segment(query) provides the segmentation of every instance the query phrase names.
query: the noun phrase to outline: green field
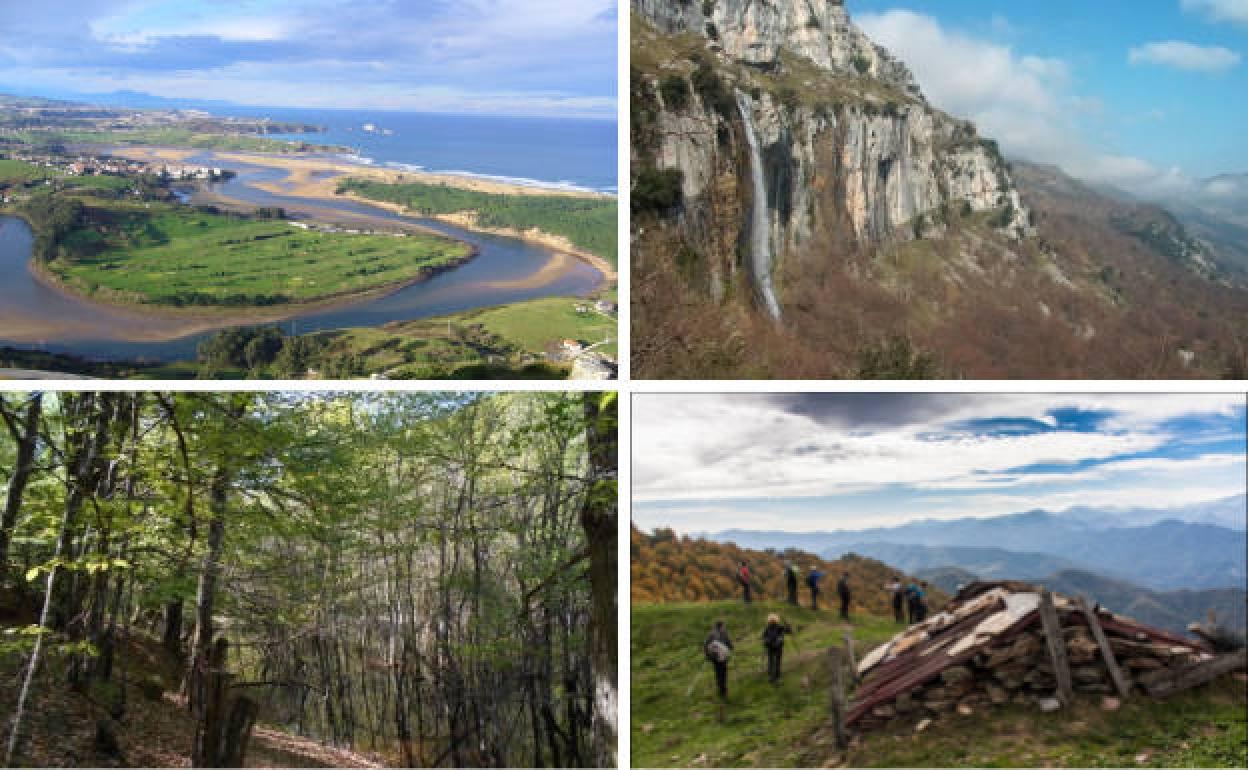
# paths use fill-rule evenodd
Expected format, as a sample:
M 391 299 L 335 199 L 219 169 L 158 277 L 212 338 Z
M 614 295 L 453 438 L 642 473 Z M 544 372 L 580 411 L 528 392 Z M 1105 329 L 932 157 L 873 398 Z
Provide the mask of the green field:
M 247 219 L 161 204 L 88 201 L 86 226 L 79 226 L 60 240 L 73 257 L 53 260 L 46 267 L 72 288 L 106 300 L 172 306 L 261 306 L 308 301 L 358 292 L 416 279 L 432 270 L 461 260 L 470 253 L 466 245 L 433 235 L 361 235 L 300 230 L 283 221 Z
M 59 173 L 54 170 L 27 163 L 23 161 L 7 159 L 0 159 L 0 185 L 22 185 L 46 179 L 60 177 Z
M 858 767 L 1141 766 L 1248 766 L 1245 683 L 1229 677 L 1162 702 L 1135 695 L 1116 712 L 1101 711 L 1098 698 L 1082 695 L 1071 709 L 1044 715 L 1033 706 L 1009 705 L 975 712 L 972 716 L 945 715 L 923 733 L 916 733 L 913 719 L 895 719 L 888 727 L 862 735 L 846 755 L 837 753 L 828 723 L 829 698 L 825 651 L 830 644 L 841 644 L 842 628 L 831 609 L 817 613 L 776 603 L 632 604 L 631 647 L 632 758 L 634 767 L 737 767 L 824 766 L 829 762 Z M 701 644 L 715 619 L 723 619 L 737 648 L 730 665 L 728 705 L 720 722 L 712 672 L 701 651 Z M 767 612 L 778 611 L 799 631 L 786 647 L 784 676 L 777 687 L 767 683 L 760 636 Z M 858 658 L 902 627 L 873 615 L 852 616 Z
M 536 353 L 544 352 L 550 346 L 564 339 L 575 339 L 587 345 L 607 340 L 612 342 L 594 349 L 614 357 L 618 350 L 618 325 L 616 319 L 607 317 L 591 310 L 585 313 L 577 313 L 577 306 L 593 306 L 592 300 L 561 297 L 552 297 L 470 312 L 463 315 L 466 321 L 480 324 L 489 331 L 516 343 L 525 350 Z
M 121 176 L 105 175 L 72 176 L 59 171 L 17 160 L 0 159 L 0 187 L 25 185 L 50 179 L 55 181 L 55 186 L 61 189 L 101 190 L 114 191 L 129 189 L 134 187 L 134 181 Z
M 473 211 L 478 212 L 478 223 L 485 227 L 525 230 L 535 228 L 547 233 L 565 237 L 579 248 L 617 264 L 618 254 L 617 203 L 616 199 L 577 197 L 562 195 L 512 195 L 490 194 L 437 184 L 416 183 L 388 184 L 369 180 L 351 178 L 340 181 L 338 193 L 353 193 L 372 200 L 401 204 L 424 215 L 439 215 Z

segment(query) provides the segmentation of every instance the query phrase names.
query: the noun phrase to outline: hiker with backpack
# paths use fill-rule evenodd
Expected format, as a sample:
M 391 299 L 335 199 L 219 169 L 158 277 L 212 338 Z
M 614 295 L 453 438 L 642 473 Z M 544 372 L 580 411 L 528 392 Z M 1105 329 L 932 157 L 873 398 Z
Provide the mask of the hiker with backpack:
M 768 677 L 770 682 L 774 684 L 779 683 L 785 635 L 795 633 L 789 624 L 783 622 L 777 614 L 771 613 L 768 617 L 766 625 L 762 633 L 762 640 L 767 656 Z
M 822 572 L 818 571 L 817 567 L 812 565 L 807 576 L 807 584 L 810 590 L 811 596 L 811 606 L 812 610 L 818 610 L 819 583 L 820 579 L 824 576 Z
M 750 571 L 747 562 L 740 561 L 737 572 L 737 579 L 742 588 L 744 603 L 748 605 L 751 601 Z
M 849 607 L 851 600 L 851 591 L 849 585 L 849 572 L 844 572 L 837 582 L 837 591 L 840 602 L 840 616 L 842 620 L 849 621 Z
M 786 578 L 788 601 L 791 605 L 798 606 L 798 568 L 791 562 L 786 562 Z
M 899 576 L 894 575 L 892 579 L 885 587 L 890 596 L 895 622 L 900 623 L 904 621 L 903 603 L 905 598 L 902 584 Z
M 918 621 L 921 622 L 926 619 L 928 612 L 928 607 L 926 597 L 930 589 L 927 581 L 920 581 L 920 585 L 918 597 Z
M 724 621 L 715 621 L 714 627 L 708 635 L 704 643 L 703 651 L 707 659 L 714 667 L 717 690 L 721 700 L 727 701 L 727 681 L 728 663 L 733 650 L 733 644 L 724 627 Z
M 925 614 L 925 610 L 924 593 L 917 580 L 912 580 L 906 589 L 907 599 L 907 605 L 909 617 L 909 623 L 912 625 L 921 621 Z

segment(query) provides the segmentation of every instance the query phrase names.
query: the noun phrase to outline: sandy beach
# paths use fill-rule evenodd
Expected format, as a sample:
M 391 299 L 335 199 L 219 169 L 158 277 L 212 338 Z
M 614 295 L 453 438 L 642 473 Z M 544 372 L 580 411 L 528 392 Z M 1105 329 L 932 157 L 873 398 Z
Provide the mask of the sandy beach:
M 466 175 L 404 170 L 375 166 L 327 157 L 295 157 L 258 153 L 211 151 L 214 156 L 226 166 L 230 161 L 283 170 L 289 174 L 286 183 L 298 185 L 315 184 L 326 181 L 313 179 L 313 173 L 327 172 L 373 179 L 387 183 L 417 182 L 431 184 L 440 184 L 483 193 L 515 195 L 556 195 L 576 198 L 609 199 L 614 197 L 603 193 L 514 183 Z M 188 158 L 206 152 L 197 149 L 146 147 L 122 147 L 112 149 L 113 154 L 150 162 L 185 163 Z

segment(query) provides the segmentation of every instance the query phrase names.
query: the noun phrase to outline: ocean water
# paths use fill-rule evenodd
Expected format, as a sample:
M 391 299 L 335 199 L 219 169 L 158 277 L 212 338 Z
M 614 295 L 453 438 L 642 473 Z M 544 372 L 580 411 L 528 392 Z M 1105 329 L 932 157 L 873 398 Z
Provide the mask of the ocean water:
M 435 114 L 379 111 L 246 107 L 210 108 L 215 114 L 302 122 L 326 127 L 326 133 L 273 136 L 319 143 L 353 147 L 361 162 L 394 167 L 463 174 L 554 186 L 562 186 L 617 193 L 617 123 L 612 120 L 567 119 Z

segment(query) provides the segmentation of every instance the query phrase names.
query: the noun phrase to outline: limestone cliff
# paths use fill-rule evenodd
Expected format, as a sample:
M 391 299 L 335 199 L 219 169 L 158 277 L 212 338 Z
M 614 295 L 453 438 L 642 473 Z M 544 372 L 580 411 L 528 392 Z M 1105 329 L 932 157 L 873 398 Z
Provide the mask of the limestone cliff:
M 835 231 L 867 246 L 891 239 L 939 236 L 949 218 L 984 212 L 992 224 L 1016 239 L 1029 233 L 1030 219 L 994 142 L 981 139 L 972 124 L 949 116 L 928 104 L 908 69 L 854 26 L 840 0 L 632 0 L 634 44 L 633 103 L 633 177 L 668 169 L 681 172 L 682 228 L 708 253 L 710 291 L 721 292 L 725 271 L 733 270 L 742 251 L 755 271 L 754 287 L 767 294 L 766 279 L 756 273 L 802 250 L 817 234 Z M 766 224 L 766 234 L 749 232 L 759 221 Z M 756 165 L 763 185 L 754 184 Z

